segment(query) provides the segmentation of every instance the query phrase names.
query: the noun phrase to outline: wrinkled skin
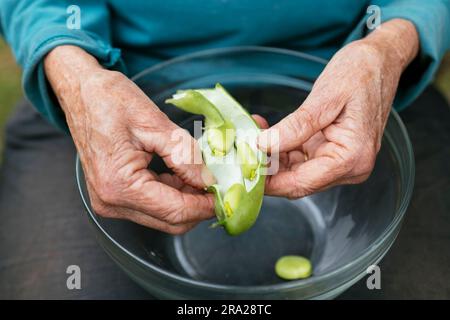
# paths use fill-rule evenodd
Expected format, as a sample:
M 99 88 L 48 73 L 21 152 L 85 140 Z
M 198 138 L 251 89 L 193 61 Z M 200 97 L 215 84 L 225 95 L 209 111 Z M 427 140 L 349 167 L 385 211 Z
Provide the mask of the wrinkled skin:
M 84 169 L 91 202 L 95 212 L 104 217 L 127 219 L 152 228 L 175 234 L 184 233 L 200 221 L 214 216 L 213 210 L 214 204 L 213 196 L 197 190 L 214 183 L 214 179 L 202 162 L 195 165 L 193 159 L 173 160 L 172 156 L 176 154 L 201 159 L 200 151 L 195 141 L 187 131 L 182 131 L 130 80 L 121 73 L 105 70 L 91 57 L 86 57 L 87 53 L 76 47 L 59 47 L 47 56 L 45 63 L 46 73 L 65 113 L 68 125 L 79 154 Z M 158 175 L 146 169 L 154 153 L 158 154 L 175 173 Z M 174 131 L 184 136 L 179 139 L 171 139 Z
M 311 92 L 300 108 L 260 135 L 258 141 L 259 147 L 265 151 L 280 152 L 280 169 L 278 173 L 267 178 L 266 194 L 297 198 L 321 191 L 335 185 L 361 183 L 368 178 L 374 166 L 376 156 L 379 150 L 383 133 L 402 72 L 417 54 L 418 48 L 418 36 L 412 23 L 402 20 L 394 20 L 385 24 L 366 38 L 349 44 L 336 53 L 315 83 Z M 277 130 L 279 135 L 279 145 L 273 142 L 273 130 Z M 265 122 L 259 124 L 266 126 Z

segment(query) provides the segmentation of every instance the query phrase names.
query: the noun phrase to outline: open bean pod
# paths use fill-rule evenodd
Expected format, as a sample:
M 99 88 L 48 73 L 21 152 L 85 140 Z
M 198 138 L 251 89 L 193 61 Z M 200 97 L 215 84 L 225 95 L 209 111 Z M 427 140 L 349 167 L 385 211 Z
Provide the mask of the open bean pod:
M 215 196 L 215 211 L 218 221 L 215 225 L 221 225 L 231 235 L 238 235 L 252 227 L 258 216 L 263 201 L 265 180 L 264 165 L 267 156 L 257 148 L 256 139 L 260 129 L 250 114 L 218 83 L 214 89 L 200 89 L 179 91 L 170 99 L 166 101 L 188 112 L 203 115 L 205 119 L 203 135 L 198 142 L 202 151 L 204 161 L 218 182 L 207 189 L 209 192 L 213 192 Z

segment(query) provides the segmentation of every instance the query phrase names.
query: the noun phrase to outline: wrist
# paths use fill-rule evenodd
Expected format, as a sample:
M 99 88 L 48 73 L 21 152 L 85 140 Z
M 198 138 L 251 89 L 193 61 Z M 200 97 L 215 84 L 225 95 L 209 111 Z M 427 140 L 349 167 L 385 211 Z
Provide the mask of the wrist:
M 394 19 L 382 24 L 379 28 L 374 31 L 361 41 L 375 48 L 383 58 L 389 68 L 399 69 L 400 73 L 404 71 L 417 55 L 419 50 L 419 37 L 414 24 L 407 20 L 401 19 Z
M 44 67 L 47 77 L 54 78 L 59 77 L 63 74 L 71 76 L 74 78 L 82 78 L 93 71 L 102 69 L 102 67 L 94 57 L 79 47 L 68 45 L 61 46 L 58 46 L 48 53 L 44 60 Z
M 59 46 L 50 51 L 44 59 L 44 70 L 48 80 L 56 96 L 60 102 L 68 100 L 71 97 L 77 97 L 81 84 L 85 82 L 94 72 L 104 70 L 95 58 L 82 49 L 75 46 L 66 45 L 64 46 Z

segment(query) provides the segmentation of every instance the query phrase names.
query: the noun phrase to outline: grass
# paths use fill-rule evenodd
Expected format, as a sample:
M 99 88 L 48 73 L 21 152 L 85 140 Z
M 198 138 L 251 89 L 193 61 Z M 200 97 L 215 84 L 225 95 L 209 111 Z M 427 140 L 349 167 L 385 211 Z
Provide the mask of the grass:
M 3 148 L 4 134 L 4 126 L 7 119 L 15 105 L 22 96 L 21 83 L 21 70 L 16 64 L 14 59 L 8 47 L 0 37 L 0 155 Z M 435 80 L 435 84 L 440 91 L 445 95 L 450 103 L 450 53 L 448 53 L 444 59 L 438 72 Z
M 440 66 L 440 68 L 435 79 L 435 84 L 438 89 L 446 96 L 448 102 L 450 103 L 450 51 L 444 58 Z
M 14 59 L 9 49 L 0 37 L 0 155 L 3 150 L 4 132 L 4 126 L 7 119 L 15 105 L 22 96 L 21 83 L 21 73 L 20 69 L 16 64 Z

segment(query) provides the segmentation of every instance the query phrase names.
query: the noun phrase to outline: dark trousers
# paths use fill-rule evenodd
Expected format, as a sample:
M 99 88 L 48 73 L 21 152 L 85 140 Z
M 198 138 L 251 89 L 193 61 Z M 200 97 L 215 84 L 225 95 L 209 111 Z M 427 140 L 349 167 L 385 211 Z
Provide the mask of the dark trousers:
M 91 230 L 76 188 L 74 166 L 76 152 L 70 137 L 53 129 L 29 104 L 25 102 L 19 105 L 7 126 L 5 151 L 0 173 L 0 298 L 15 299 L 39 299 L 152 298 L 130 280 L 99 247 Z M 381 264 L 381 290 L 367 290 L 365 278 L 343 294 L 340 298 L 383 298 L 387 299 L 420 298 L 450 298 L 450 109 L 444 98 L 431 87 L 412 105 L 400 115 L 407 126 L 414 147 L 416 162 L 416 181 L 414 194 L 398 239 Z M 69 290 L 65 282 L 69 276 L 66 271 L 69 265 L 78 265 L 82 271 L 81 290 Z

